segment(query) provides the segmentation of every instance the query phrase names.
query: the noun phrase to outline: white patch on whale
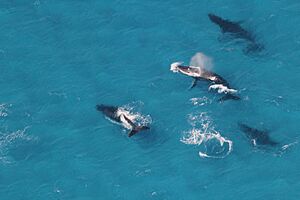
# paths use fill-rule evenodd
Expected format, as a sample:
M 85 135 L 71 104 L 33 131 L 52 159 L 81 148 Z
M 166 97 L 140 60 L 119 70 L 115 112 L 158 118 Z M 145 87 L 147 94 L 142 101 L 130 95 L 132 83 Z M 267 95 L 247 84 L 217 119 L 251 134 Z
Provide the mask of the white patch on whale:
M 124 105 L 119 107 L 116 113 L 117 116 L 120 117 L 121 123 L 115 121 L 107 117 L 106 118 L 113 123 L 116 124 L 123 126 L 125 129 L 132 130 L 133 128 L 131 124 L 126 120 L 124 116 L 125 116 L 137 126 L 147 126 L 152 123 L 152 119 L 151 119 L 150 115 L 142 115 L 139 111 L 143 105 L 143 103 L 139 101 L 135 102 L 133 102 L 129 104 Z
M 228 87 L 221 84 L 214 84 L 210 86 L 209 85 L 209 90 L 213 90 L 211 89 L 217 90 L 218 93 L 222 93 L 229 94 L 227 93 L 233 94 L 237 93 L 237 90 L 228 88 Z

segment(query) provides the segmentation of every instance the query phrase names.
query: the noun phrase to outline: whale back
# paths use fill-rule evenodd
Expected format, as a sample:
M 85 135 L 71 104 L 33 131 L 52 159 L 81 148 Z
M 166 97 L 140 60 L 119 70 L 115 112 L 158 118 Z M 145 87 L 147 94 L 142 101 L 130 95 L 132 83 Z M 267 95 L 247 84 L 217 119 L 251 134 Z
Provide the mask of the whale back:
M 269 145 L 273 146 L 279 144 L 271 139 L 269 136 L 268 131 L 264 131 L 253 128 L 248 126 L 248 125 L 240 123 L 238 123 L 238 125 L 241 131 L 245 133 L 247 137 L 255 142 L 255 144 L 260 145 Z
M 117 116 L 116 113 L 118 109 L 118 107 L 114 106 L 109 106 L 101 104 L 97 105 L 96 104 L 96 109 L 100 112 L 101 112 L 106 116 L 109 118 L 118 122 L 120 122 L 120 120 Z

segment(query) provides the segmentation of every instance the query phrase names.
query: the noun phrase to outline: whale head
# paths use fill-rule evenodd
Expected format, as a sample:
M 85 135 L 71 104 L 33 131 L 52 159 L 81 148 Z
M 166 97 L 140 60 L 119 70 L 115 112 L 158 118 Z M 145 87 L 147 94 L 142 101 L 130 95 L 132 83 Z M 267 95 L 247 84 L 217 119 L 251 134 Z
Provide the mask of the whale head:
M 217 24 L 221 24 L 224 20 L 221 18 L 215 15 L 210 13 L 211 14 L 208 14 L 209 19 L 213 22 Z
M 179 71 L 178 68 L 181 64 L 184 64 L 181 62 L 175 62 L 171 64 L 170 70 L 174 72 L 175 73 Z

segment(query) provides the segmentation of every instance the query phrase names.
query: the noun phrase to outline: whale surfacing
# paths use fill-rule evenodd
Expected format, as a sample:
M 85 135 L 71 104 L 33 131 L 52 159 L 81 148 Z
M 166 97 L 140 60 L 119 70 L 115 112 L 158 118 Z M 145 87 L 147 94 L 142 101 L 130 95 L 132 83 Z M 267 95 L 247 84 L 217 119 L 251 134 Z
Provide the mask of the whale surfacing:
M 218 93 L 223 93 L 226 95 L 219 100 L 220 103 L 221 102 L 228 100 L 240 100 L 239 96 L 233 94 L 237 93 L 237 90 L 230 88 L 230 86 L 228 82 L 221 76 L 211 71 L 207 70 L 203 68 L 192 66 L 184 66 L 182 62 L 175 62 L 171 64 L 170 69 L 172 72 L 177 73 L 181 73 L 188 76 L 193 78 L 193 81 L 191 86 L 190 89 L 194 88 L 199 80 L 203 80 L 208 82 L 211 84 L 208 89 L 211 90 L 217 90 Z
M 268 131 L 263 130 L 259 130 L 251 127 L 247 125 L 242 123 L 238 123 L 238 125 L 241 131 L 244 132 L 248 139 L 250 139 L 252 143 L 254 146 L 259 145 L 267 145 L 274 146 L 278 144 L 278 143 L 272 140 L 269 136 L 269 135 Z
M 255 38 L 253 34 L 249 31 L 245 29 L 240 25 L 242 23 L 238 22 L 235 22 L 227 20 L 220 17 L 211 13 L 207 15 L 209 16 L 210 21 L 219 26 L 223 34 L 224 33 L 230 33 L 233 37 L 237 38 L 242 39 L 248 42 L 248 46 L 246 48 L 246 52 L 258 52 L 264 49 L 263 45 L 258 43 Z
M 129 112 L 119 107 L 115 106 L 112 106 L 100 104 L 98 105 L 96 105 L 96 109 L 100 112 L 101 112 L 107 117 L 111 120 L 121 125 L 125 128 L 129 130 L 128 136 L 130 137 L 141 131 L 150 129 L 150 127 L 142 125 L 143 126 L 137 125 L 135 124 L 134 119 L 135 117 Z

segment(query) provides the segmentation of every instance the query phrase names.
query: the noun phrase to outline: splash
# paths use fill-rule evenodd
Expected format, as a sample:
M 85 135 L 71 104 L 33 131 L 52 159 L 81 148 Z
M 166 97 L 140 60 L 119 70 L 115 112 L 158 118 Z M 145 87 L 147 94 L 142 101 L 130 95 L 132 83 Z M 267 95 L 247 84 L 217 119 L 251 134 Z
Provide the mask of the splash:
M 189 122 L 194 127 L 190 130 L 184 133 L 186 135 L 180 140 L 185 144 L 194 145 L 198 145 L 200 149 L 199 152 L 199 156 L 203 158 L 224 158 L 230 154 L 232 150 L 233 142 L 229 140 L 224 137 L 222 137 L 220 133 L 216 131 L 212 125 L 212 122 L 209 116 L 205 113 L 201 113 L 198 115 L 189 115 Z M 200 125 L 201 128 L 194 128 Z
M 198 67 L 201 69 L 209 70 L 210 71 L 213 67 L 213 62 L 212 58 L 211 58 L 200 52 L 197 53 L 191 58 L 190 63 L 191 66 Z
M 228 87 L 221 84 L 214 84 L 210 86 L 209 85 L 209 90 L 213 90 L 211 89 L 217 90 L 218 93 L 233 94 L 237 93 L 237 90 L 228 88 Z
M 288 151 L 288 150 L 296 145 L 298 145 L 299 141 L 297 140 L 288 144 L 286 144 L 282 146 L 281 147 L 277 153 L 275 153 L 275 156 L 281 156 Z
M 0 117 L 7 117 L 8 116 L 8 112 L 9 112 L 8 108 L 11 107 L 11 104 L 7 104 L 3 103 L 1 104 L 0 105 Z
M 211 104 L 212 102 L 212 100 L 205 96 L 204 97 L 196 98 L 191 98 L 190 101 L 193 105 L 203 106 L 207 104 Z
M 123 114 L 127 116 L 135 125 L 140 126 L 147 126 L 152 123 L 152 119 L 150 115 L 145 115 L 141 114 L 141 109 L 144 104 L 140 101 L 136 101 L 138 102 L 133 102 L 122 106 L 117 110 L 118 114 Z M 130 124 L 123 123 L 125 124 L 122 125 L 125 125 L 125 128 L 130 129 L 132 128 Z

